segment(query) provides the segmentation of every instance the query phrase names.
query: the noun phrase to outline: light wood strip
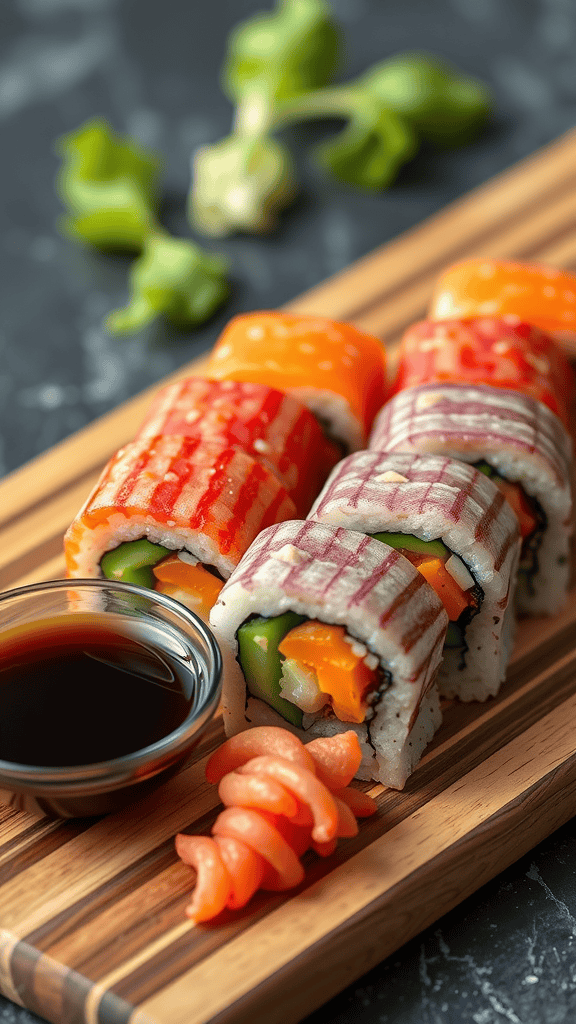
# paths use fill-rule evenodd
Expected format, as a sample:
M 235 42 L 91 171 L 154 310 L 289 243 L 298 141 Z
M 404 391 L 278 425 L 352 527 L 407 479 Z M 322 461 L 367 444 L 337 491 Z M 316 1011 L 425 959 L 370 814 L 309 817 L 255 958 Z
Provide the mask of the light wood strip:
M 70 523 L 70 508 L 80 509 L 91 489 L 98 478 L 98 473 L 61 495 L 56 497 L 40 508 L 18 518 L 10 527 L 6 527 L 1 534 L 2 544 L 0 551 L 0 582 L 8 575 L 9 567 L 32 550 L 39 548 L 56 537 L 61 547 L 61 539 Z
M 541 260 L 559 268 L 570 270 L 576 270 L 576 231 L 573 225 L 573 230 L 565 239 L 542 250 L 540 257 Z
M 14 948 L 18 941 L 16 937 L 12 935 L 4 928 L 0 928 L 0 991 L 8 998 L 20 1005 L 24 1005 L 13 980 L 11 968 L 11 959 Z

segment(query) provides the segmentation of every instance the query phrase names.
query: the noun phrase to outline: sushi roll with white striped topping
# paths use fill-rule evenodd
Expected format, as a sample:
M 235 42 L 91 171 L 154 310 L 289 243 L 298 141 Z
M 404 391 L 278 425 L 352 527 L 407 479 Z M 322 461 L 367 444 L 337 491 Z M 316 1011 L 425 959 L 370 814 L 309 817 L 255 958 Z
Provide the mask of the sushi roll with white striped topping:
M 209 618 L 222 648 L 225 665 L 223 700 L 226 732 L 230 735 L 255 725 L 274 724 L 290 728 L 304 739 L 355 729 L 365 755 L 358 777 L 378 780 L 386 786 L 401 789 L 442 720 L 435 678 L 440 663 L 448 619 L 443 604 L 421 574 L 397 550 L 360 533 L 311 522 L 291 521 L 264 530 L 251 546 L 221 592 Z
M 570 539 L 572 531 L 571 438 L 558 417 L 542 402 L 516 392 L 479 385 L 472 387 L 455 384 L 431 384 L 400 391 L 383 407 L 374 424 L 369 444 L 370 450 L 443 455 L 472 464 L 495 481 L 518 516 L 523 541 L 517 592 L 517 605 L 520 612 L 532 615 L 557 613 L 565 603 L 570 579 Z
M 505 677 L 514 628 L 513 600 L 520 545 L 519 523 L 498 487 L 489 478 L 463 462 L 439 456 L 362 451 L 350 455 L 335 468 L 310 513 L 310 520 L 361 531 L 402 551 L 440 596 L 450 619 L 438 681 L 441 694 L 466 701 L 484 700 L 497 693 Z

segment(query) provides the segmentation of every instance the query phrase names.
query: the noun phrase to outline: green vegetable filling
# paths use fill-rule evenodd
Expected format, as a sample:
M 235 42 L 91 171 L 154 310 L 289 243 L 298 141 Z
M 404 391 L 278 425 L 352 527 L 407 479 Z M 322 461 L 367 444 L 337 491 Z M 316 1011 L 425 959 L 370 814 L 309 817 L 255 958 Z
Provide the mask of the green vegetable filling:
M 280 696 L 283 660 L 277 647 L 289 631 L 304 621 L 305 617 L 291 611 L 271 618 L 255 617 L 242 624 L 238 631 L 239 662 L 244 674 L 248 691 L 251 695 L 264 701 L 282 716 L 285 720 L 298 727 L 302 727 L 302 712 L 297 706 Z
M 438 558 L 445 561 L 452 553 L 446 545 L 440 540 L 426 541 L 408 534 L 389 532 L 382 532 L 371 535 L 376 539 L 398 550 L 403 550 Z M 464 658 L 467 648 L 464 631 L 474 615 L 478 613 L 483 597 L 482 589 L 476 584 L 470 592 L 474 601 L 462 612 L 457 621 L 450 621 L 447 629 L 444 646 L 448 648 L 462 648 Z M 483 466 L 488 470 L 493 471 L 485 462 L 474 467 L 485 473 Z
M 156 582 L 152 567 L 157 564 L 170 553 L 170 549 L 151 542 L 144 538 L 136 541 L 122 543 L 118 547 L 104 555 L 100 563 L 101 570 L 107 579 L 134 584 L 153 590 Z
M 451 552 L 441 540 L 425 541 L 412 535 L 402 533 L 382 532 L 371 535 L 376 539 L 381 541 L 396 549 L 402 549 L 444 559 L 448 558 Z

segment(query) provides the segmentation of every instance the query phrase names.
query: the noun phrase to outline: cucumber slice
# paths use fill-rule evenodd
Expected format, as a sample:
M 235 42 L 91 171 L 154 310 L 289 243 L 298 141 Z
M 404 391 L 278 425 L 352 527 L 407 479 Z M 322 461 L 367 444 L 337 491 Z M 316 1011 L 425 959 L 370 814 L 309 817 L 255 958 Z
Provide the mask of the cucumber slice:
M 288 632 L 303 621 L 305 617 L 292 612 L 270 618 L 256 617 L 243 624 L 238 631 L 239 661 L 245 677 L 248 691 L 252 696 L 262 699 L 286 720 L 297 727 L 302 727 L 302 711 L 294 704 L 280 696 L 282 668 L 282 659 L 277 646 Z
M 410 534 L 386 532 L 378 533 L 372 535 L 374 538 L 383 542 L 396 549 L 402 549 L 418 553 L 426 554 L 444 559 L 448 557 L 450 553 L 448 549 L 441 540 L 425 541 Z
M 446 633 L 444 646 L 450 648 L 459 648 L 464 647 L 464 637 L 463 632 L 457 624 L 458 623 L 450 621 Z
M 473 465 L 476 470 L 491 478 L 495 476 L 495 470 L 487 462 L 483 461 L 479 461 Z
M 122 543 L 116 548 L 104 555 L 100 563 L 101 570 L 106 578 L 136 584 L 149 589 L 154 589 L 156 581 L 151 567 L 155 565 L 170 553 L 170 549 L 150 542 L 145 538 L 135 541 Z

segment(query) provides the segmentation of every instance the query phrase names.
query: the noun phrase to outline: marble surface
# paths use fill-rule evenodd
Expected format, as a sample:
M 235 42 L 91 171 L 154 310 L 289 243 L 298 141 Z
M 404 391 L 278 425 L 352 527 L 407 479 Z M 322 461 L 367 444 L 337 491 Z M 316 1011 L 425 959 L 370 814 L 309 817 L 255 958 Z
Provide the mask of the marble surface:
M 365 197 L 326 180 L 307 159 L 308 144 L 329 129 L 319 125 L 288 136 L 298 160 L 304 193 L 274 236 L 265 240 L 239 236 L 220 242 L 198 241 L 231 257 L 234 294 L 225 309 L 199 331 L 178 335 L 161 324 L 131 339 L 113 339 L 101 329 L 102 316 L 125 301 L 129 261 L 80 250 L 57 233 L 61 209 L 53 187 L 58 165 L 53 140 L 98 114 L 166 155 L 164 221 L 174 233 L 191 236 L 184 213 L 191 150 L 199 144 L 217 140 L 229 131 L 231 107 L 219 88 L 218 72 L 229 27 L 263 5 L 256 0 L 220 0 L 208 5 L 196 0 L 21 0 L 1 0 L 0 13 L 0 475 L 7 473 L 211 346 L 224 323 L 234 312 L 278 305 L 327 277 L 573 126 L 576 120 L 576 5 L 573 0 L 404 0 L 400 5 L 374 0 L 333 0 L 332 6 L 346 30 L 349 73 L 357 73 L 380 58 L 409 48 L 439 53 L 493 85 L 497 108 L 483 137 L 466 149 L 441 154 L 423 153 L 404 170 L 392 190 Z M 576 1020 L 576 823 L 572 821 L 498 878 L 306 1020 L 308 1024 L 458 1024 L 556 1024 Z M 28 1024 L 38 1018 L 0 997 L 1 1024 Z

